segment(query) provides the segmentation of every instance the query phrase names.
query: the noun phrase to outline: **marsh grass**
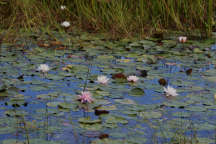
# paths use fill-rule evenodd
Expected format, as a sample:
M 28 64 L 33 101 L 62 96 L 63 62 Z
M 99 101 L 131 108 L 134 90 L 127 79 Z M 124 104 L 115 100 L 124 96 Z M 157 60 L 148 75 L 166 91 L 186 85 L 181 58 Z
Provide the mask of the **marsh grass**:
M 60 24 L 62 21 L 67 20 L 71 22 L 72 26 L 69 30 L 73 30 L 73 25 L 89 32 L 102 32 L 108 33 L 115 37 L 145 36 L 147 36 L 156 33 L 162 33 L 167 30 L 175 30 L 187 32 L 189 31 L 198 30 L 204 36 L 210 36 L 212 31 L 212 27 L 215 22 L 215 15 L 216 0 L 195 0 L 191 1 L 187 0 L 134 0 L 58 0 L 54 1 L 50 0 L 9 0 L 11 1 L 1 0 L 0 3 L 0 19 L 1 23 L 0 29 L 6 29 L 12 33 L 22 28 L 26 30 L 36 31 L 45 27 L 48 30 L 61 30 Z M 65 10 L 61 10 L 59 6 L 64 5 L 68 8 Z

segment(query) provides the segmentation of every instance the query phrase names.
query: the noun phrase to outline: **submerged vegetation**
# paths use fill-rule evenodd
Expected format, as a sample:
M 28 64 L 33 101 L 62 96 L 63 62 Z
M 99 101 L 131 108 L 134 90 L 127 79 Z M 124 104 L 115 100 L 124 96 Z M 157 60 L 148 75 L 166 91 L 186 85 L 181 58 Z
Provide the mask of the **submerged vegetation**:
M 1 20 L 0 30 L 7 29 L 10 33 L 21 29 L 35 31 L 41 30 L 45 31 L 54 30 L 61 30 L 61 23 L 65 21 L 70 22 L 72 26 L 66 30 L 67 32 L 80 28 L 88 32 L 99 32 L 108 33 L 112 36 L 116 37 L 145 36 L 162 33 L 167 30 L 174 30 L 183 31 L 190 35 L 190 31 L 195 31 L 204 36 L 210 36 L 215 26 L 215 22 L 216 12 L 215 13 L 216 4 L 216 0 L 195 0 L 191 1 L 187 0 L 54 0 L 0 0 L 0 22 Z

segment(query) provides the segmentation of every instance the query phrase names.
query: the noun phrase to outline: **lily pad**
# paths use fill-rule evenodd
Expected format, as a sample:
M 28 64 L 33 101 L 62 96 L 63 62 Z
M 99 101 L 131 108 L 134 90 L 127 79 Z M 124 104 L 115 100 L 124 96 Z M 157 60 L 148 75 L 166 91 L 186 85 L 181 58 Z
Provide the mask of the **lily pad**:
M 87 124 L 92 124 L 99 123 L 103 122 L 99 119 L 91 120 L 90 117 L 85 117 L 81 118 L 79 120 L 78 119 L 79 123 Z
M 133 105 L 137 103 L 130 99 L 116 99 L 115 101 L 122 104 L 132 104 Z
M 109 110 L 107 111 L 112 110 L 116 110 L 118 108 L 114 105 L 110 105 L 112 106 L 102 106 L 97 108 L 97 110 Z
M 140 88 L 137 87 L 132 89 L 131 90 L 129 94 L 133 96 L 143 96 L 144 94 L 144 90 Z
M 152 111 L 149 111 L 145 112 L 141 112 L 140 111 L 139 116 L 145 119 L 156 119 L 162 117 L 162 114 L 160 112 Z

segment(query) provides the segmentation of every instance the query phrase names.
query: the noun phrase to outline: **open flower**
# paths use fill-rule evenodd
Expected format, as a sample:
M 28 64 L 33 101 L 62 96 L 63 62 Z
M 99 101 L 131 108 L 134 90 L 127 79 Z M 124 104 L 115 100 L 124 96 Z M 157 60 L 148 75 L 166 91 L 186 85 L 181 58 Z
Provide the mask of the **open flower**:
M 62 5 L 60 6 L 61 10 L 65 10 L 66 8 L 66 6 L 64 5 Z
M 166 89 L 164 86 L 164 91 L 167 97 L 172 96 L 177 96 L 178 94 L 176 91 L 176 89 L 168 85 Z
M 132 75 L 130 76 L 128 76 L 127 79 L 129 82 L 137 82 L 139 79 L 139 77 Z
M 46 64 L 40 64 L 37 70 L 44 73 L 48 72 L 50 69 L 50 67 Z
M 83 92 L 80 93 L 82 94 L 77 96 L 79 96 L 79 101 L 80 99 L 81 103 L 89 103 L 93 102 L 93 100 L 91 96 L 91 93 L 87 91 Z
M 70 22 L 66 21 L 65 21 L 61 23 L 62 26 L 67 28 L 68 27 L 70 26 Z
M 97 82 L 101 84 L 107 84 L 109 80 L 110 79 L 105 76 L 102 75 L 97 77 Z
M 187 41 L 187 37 L 185 36 L 182 36 L 178 37 L 179 42 L 181 43 L 185 43 Z

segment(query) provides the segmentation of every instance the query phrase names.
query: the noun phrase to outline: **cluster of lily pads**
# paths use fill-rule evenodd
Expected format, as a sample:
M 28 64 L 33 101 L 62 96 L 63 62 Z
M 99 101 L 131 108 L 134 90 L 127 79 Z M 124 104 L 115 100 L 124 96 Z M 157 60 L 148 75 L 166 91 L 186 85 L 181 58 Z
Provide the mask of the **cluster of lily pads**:
M 88 91 L 82 91 L 80 96 L 79 94 L 79 99 L 81 102 L 82 103 L 89 103 L 93 102 L 93 100 L 91 96 L 91 93 Z M 109 81 L 109 78 L 107 76 L 101 75 L 97 77 L 97 81 L 96 82 L 100 84 L 107 85 Z M 46 64 L 40 64 L 37 70 L 41 72 L 45 75 L 50 69 L 50 67 Z M 167 95 L 174 96 L 176 95 L 175 90 L 175 89 L 171 87 L 167 87 L 166 89 L 165 87 L 165 93 L 166 91 Z M 133 83 L 137 82 L 139 79 L 140 78 L 134 75 L 130 75 L 127 77 L 127 81 Z M 64 68 L 63 69 L 64 71 Z
M 80 95 L 77 96 L 79 96 L 78 100 L 82 102 L 80 103 L 92 103 L 94 101 L 92 97 L 92 94 L 88 91 L 84 91 L 86 90 L 82 91 Z M 169 84 L 168 86 L 163 88 L 166 96 L 169 97 L 174 97 L 178 95 L 177 90 L 171 86 Z M 110 79 L 107 76 L 101 75 L 97 77 L 97 81 L 96 82 L 100 84 L 107 85 Z M 37 70 L 45 74 L 50 70 L 50 67 L 46 64 L 40 64 Z M 139 77 L 135 75 L 130 75 L 126 78 L 128 82 L 135 83 L 139 80 Z M 187 41 L 187 37 L 185 36 L 180 36 L 178 39 L 179 43 L 185 43 Z M 65 20 L 62 24 L 62 26 L 67 27 L 71 26 L 70 25 L 70 23 L 66 21 Z M 61 10 L 65 10 L 66 8 L 66 6 L 62 5 L 61 8 Z M 63 70 L 66 70 L 66 68 L 63 68 Z
M 83 90 L 81 93 L 82 94 L 77 96 L 79 96 L 78 100 L 82 102 L 80 103 L 92 103 L 94 101 L 92 97 L 92 94 L 88 91 Z M 176 91 L 176 89 L 168 85 L 167 87 L 164 87 L 164 91 L 166 96 L 169 97 L 176 96 L 179 94 Z M 100 84 L 106 85 L 108 84 L 110 79 L 106 76 L 102 75 L 99 75 L 96 82 Z M 45 75 L 50 69 L 50 67 L 46 64 L 40 64 L 37 70 L 41 72 Z M 139 80 L 139 77 L 134 75 L 130 75 L 126 78 L 128 82 L 135 83 Z M 122 77 L 124 77 L 123 74 Z
M 93 38 L 86 35 L 79 36 L 68 34 L 61 41 L 66 49 L 58 49 L 58 46 L 53 47 L 53 44 L 49 46 L 43 47 L 39 45 L 31 49 L 22 49 L 10 52 L 2 50 L 0 54 L 1 60 L 0 64 L 2 67 L 0 73 L 2 77 L 0 81 L 0 96 L 8 96 L 0 102 L 2 106 L 2 120 L 0 123 L 3 127 L 0 131 L 4 140 L 3 144 L 12 144 L 7 139 L 14 138 L 15 130 L 20 131 L 25 132 L 25 129 L 21 128 L 16 129 L 17 120 L 21 119 L 22 124 L 24 117 L 26 125 L 26 129 L 29 133 L 30 143 L 34 144 L 33 139 L 43 139 L 45 144 L 52 143 L 85 143 L 98 144 L 102 143 L 125 144 L 134 144 L 153 143 L 157 141 L 160 143 L 180 143 L 185 140 L 189 144 L 191 139 L 200 143 L 211 144 L 214 139 L 213 134 L 215 127 L 215 111 L 216 107 L 214 99 L 215 95 L 215 53 L 209 47 L 212 43 L 203 43 L 193 40 L 185 41 L 183 37 L 162 40 L 160 41 L 155 40 L 127 41 L 127 40 L 115 42 L 106 41 L 102 38 Z M 69 35 L 73 45 L 68 46 L 67 40 L 63 41 Z M 24 133 L 20 133 L 18 142 L 23 142 Z M 192 138 L 188 135 L 193 129 L 196 136 Z M 45 38 L 41 43 L 52 43 Z M 47 141 L 46 134 L 50 136 L 50 142 Z M 6 87 L 1 88 L 1 81 Z M 22 117 L 16 117 L 22 114 L 27 114 Z M 3 48 L 11 47 L 3 45 Z M 74 142 L 76 138 L 79 142 Z M 56 47 L 56 51 L 52 50 Z M 37 134 L 41 134 L 40 138 Z

